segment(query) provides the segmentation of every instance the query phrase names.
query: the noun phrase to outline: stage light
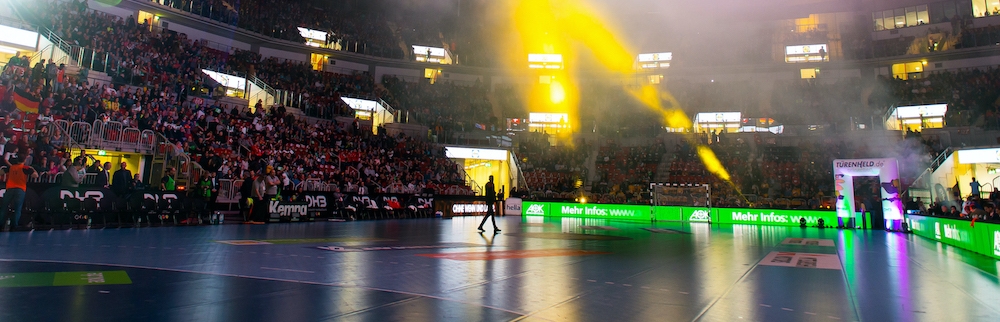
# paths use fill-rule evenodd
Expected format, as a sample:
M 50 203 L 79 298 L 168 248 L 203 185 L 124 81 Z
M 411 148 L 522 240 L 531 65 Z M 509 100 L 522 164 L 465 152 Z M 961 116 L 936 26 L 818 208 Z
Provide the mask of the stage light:
M 561 82 L 559 81 L 552 81 L 550 85 L 550 102 L 554 104 L 560 104 L 564 102 L 566 98 L 566 94 Z
M 825 223 L 824 219 L 821 218 L 817 220 L 817 227 L 820 228 L 825 228 Z

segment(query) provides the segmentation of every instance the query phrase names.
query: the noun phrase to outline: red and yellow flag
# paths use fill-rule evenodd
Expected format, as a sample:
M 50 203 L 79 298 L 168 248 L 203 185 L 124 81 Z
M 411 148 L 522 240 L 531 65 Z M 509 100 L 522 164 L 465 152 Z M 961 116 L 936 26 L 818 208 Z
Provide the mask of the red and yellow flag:
M 40 99 L 34 97 L 28 93 L 20 89 L 15 89 L 13 97 L 16 107 L 20 110 L 24 112 L 31 113 L 38 113 Z

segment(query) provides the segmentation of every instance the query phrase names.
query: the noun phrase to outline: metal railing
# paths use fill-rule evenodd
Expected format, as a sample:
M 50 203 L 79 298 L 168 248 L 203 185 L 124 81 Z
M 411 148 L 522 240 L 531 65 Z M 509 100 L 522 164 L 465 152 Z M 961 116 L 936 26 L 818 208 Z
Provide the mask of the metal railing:
M 922 173 L 903 191 L 902 191 L 900 195 L 905 195 L 908 191 L 919 183 L 924 179 L 930 179 L 929 175 L 932 175 L 951 154 L 952 154 L 953 150 L 951 147 L 948 147 L 938 155 Z M 924 186 L 929 186 L 930 182 Z

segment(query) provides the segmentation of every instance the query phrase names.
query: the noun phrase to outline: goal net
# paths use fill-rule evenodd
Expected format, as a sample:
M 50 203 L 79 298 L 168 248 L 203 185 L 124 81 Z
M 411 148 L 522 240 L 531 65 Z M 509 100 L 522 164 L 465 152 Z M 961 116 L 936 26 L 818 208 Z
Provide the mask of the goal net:
M 710 186 L 706 184 L 680 184 L 658 183 L 650 183 L 651 201 L 654 206 L 678 206 L 701 207 L 711 208 L 710 193 Z

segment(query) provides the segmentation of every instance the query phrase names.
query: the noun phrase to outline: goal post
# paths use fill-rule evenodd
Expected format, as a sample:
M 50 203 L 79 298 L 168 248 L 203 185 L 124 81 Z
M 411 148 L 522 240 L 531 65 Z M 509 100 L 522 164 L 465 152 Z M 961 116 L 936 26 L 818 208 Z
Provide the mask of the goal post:
M 687 184 L 665 183 L 650 183 L 651 198 L 650 199 L 653 206 L 682 206 L 711 208 L 711 187 L 707 184 Z

